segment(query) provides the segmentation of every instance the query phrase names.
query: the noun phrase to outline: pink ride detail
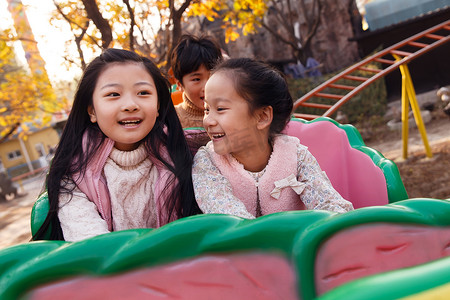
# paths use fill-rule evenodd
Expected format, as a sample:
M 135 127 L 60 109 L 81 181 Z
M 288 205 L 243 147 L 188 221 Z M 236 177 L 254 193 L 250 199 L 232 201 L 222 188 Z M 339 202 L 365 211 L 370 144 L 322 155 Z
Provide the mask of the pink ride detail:
M 263 254 L 253 253 L 246 254 L 223 256 L 208 256 L 162 266 L 134 271 L 123 274 L 100 278 L 80 277 L 43 286 L 34 290 L 31 295 L 30 300 L 75 299 L 107 299 L 111 300 L 120 299 L 143 299 L 188 300 L 192 299 L 201 300 L 217 299 L 254 300 L 298 300 L 295 273 L 286 259 L 274 254 Z
M 362 207 L 378 205 L 384 205 L 389 203 L 387 191 L 386 180 L 381 169 L 377 167 L 367 155 L 360 151 L 351 147 L 345 132 L 334 124 L 326 121 L 306 124 L 298 121 L 290 121 L 284 133 L 299 138 L 301 144 L 307 146 L 309 151 L 315 156 L 322 170 L 326 172 L 333 186 L 341 195 L 345 199 L 351 202 L 355 209 Z
M 259 194 L 261 205 L 261 210 L 264 215 L 281 211 L 304 210 L 305 206 L 302 201 L 293 202 L 292 199 L 300 199 L 292 188 L 282 189 L 279 198 L 275 200 L 270 196 L 274 186 L 273 182 L 284 179 L 291 175 L 298 173 L 297 168 L 297 145 L 292 137 L 286 136 L 276 137 L 274 142 L 273 151 L 269 163 L 266 168 L 266 171 L 259 181 L 259 187 L 255 186 L 254 180 L 251 176 L 237 160 L 231 160 L 224 156 L 212 152 L 211 156 L 216 166 L 220 171 L 229 181 L 232 187 L 234 195 L 243 202 L 248 212 L 256 214 L 256 203 Z M 286 160 L 286 157 L 292 157 L 292 160 Z
M 315 267 L 315 279 L 317 294 L 322 294 L 349 281 L 375 274 L 422 264 L 450 255 L 450 228 L 412 225 L 398 225 L 377 223 L 375 224 L 357 226 L 341 231 L 334 235 L 322 245 L 317 253 Z

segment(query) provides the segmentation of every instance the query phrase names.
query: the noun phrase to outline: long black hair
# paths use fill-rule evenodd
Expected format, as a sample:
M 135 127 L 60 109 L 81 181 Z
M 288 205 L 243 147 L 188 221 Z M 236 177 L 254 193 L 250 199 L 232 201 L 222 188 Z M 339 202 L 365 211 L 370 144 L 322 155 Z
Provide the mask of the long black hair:
M 286 126 L 291 117 L 293 106 L 293 100 L 291 95 L 284 75 L 275 68 L 264 62 L 249 58 L 232 58 L 222 62 L 214 68 L 212 74 L 222 72 L 226 75 L 233 81 L 233 85 L 238 95 L 248 102 L 251 113 L 260 107 L 271 106 L 273 110 L 273 119 L 269 129 L 269 137 L 279 134 Z
M 171 179 L 174 186 L 164 204 L 168 214 L 168 223 L 173 215 L 177 218 L 193 215 L 201 212 L 196 202 L 193 189 L 191 171 L 193 158 L 186 142 L 185 136 L 171 99 L 170 90 L 170 84 L 155 64 L 149 59 L 130 51 L 110 48 L 105 51 L 88 64 L 79 83 L 74 99 L 73 106 L 63 131 L 46 179 L 46 185 L 50 207 L 49 213 L 42 226 L 32 238 L 34 240 L 44 239 L 47 232 L 51 226 L 51 234 L 50 239 L 64 240 L 58 217 L 58 201 L 60 193 L 71 193 L 72 191 L 66 187 L 68 182 L 72 182 L 72 176 L 77 173 L 84 174 L 87 165 L 106 137 L 101 131 L 97 123 L 91 123 L 87 108 L 93 104 L 93 93 L 99 77 L 108 65 L 115 63 L 141 63 L 153 78 L 157 91 L 159 106 L 159 114 L 152 130 L 142 141 L 148 152 L 164 164 L 173 174 Z M 164 160 L 159 151 L 161 146 L 166 147 L 172 161 Z M 89 141 L 87 150 L 83 151 L 82 142 L 85 132 Z M 102 139 L 98 142 L 99 135 Z

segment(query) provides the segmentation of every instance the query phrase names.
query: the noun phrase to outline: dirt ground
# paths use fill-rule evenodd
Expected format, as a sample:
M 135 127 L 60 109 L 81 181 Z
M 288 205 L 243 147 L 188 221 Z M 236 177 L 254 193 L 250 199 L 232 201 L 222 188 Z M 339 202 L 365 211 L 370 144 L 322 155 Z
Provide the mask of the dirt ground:
M 42 173 L 34 177 L 20 182 L 19 185 L 19 192 L 23 194 L 24 196 L 5 202 L 0 202 L 0 250 L 9 246 L 27 242 L 31 239 L 30 216 L 32 207 L 38 196 L 42 188 L 46 174 Z
M 425 125 L 427 137 L 432 154 L 431 158 L 427 157 L 423 140 L 420 133 L 417 128 L 410 128 L 409 131 L 407 159 L 403 158 L 401 130 L 392 131 L 386 126 L 382 126 L 372 133 L 370 138 L 364 138 L 366 145 L 379 151 L 387 158 L 392 160 L 396 163 L 409 198 L 425 198 L 450 199 L 450 116 L 446 115 L 442 110 L 436 110 L 431 112 L 432 120 Z
M 401 129 L 391 131 L 386 124 L 368 127 L 356 125 L 357 129 L 361 132 L 366 145 L 380 151 L 385 157 L 394 161 L 398 167 L 403 182 L 410 198 L 428 198 L 445 199 L 450 198 L 450 116 L 445 115 L 440 108 L 431 113 L 432 118 L 425 126 L 429 143 L 433 155 L 432 159 L 425 156 L 425 148 L 421 136 L 416 128 L 410 128 L 408 143 L 408 159 L 402 159 L 402 144 Z M 29 242 L 31 236 L 30 231 L 30 217 L 31 209 L 42 187 L 45 174 L 40 174 L 33 178 L 20 183 L 20 191 L 27 194 L 22 197 L 0 204 L 0 250 L 13 245 Z

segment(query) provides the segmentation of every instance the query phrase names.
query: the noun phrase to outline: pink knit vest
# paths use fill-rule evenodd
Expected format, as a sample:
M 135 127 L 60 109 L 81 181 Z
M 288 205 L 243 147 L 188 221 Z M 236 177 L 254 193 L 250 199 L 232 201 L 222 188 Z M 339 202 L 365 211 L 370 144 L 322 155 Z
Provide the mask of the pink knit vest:
M 109 230 L 112 230 L 112 226 L 111 205 L 109 192 L 106 181 L 103 175 L 102 171 L 108 157 L 114 145 L 113 141 L 107 137 L 100 146 L 98 150 L 94 155 L 86 169 L 84 176 L 80 176 L 80 174 L 74 174 L 74 179 L 79 189 L 87 196 L 89 200 L 95 203 L 102 218 L 107 222 Z M 149 158 L 157 168 L 159 173 L 158 179 L 155 185 L 155 189 L 154 198 L 156 202 L 157 227 L 164 226 L 167 222 L 168 211 L 163 207 L 165 199 L 167 199 L 170 192 L 178 181 L 170 182 L 171 172 L 157 159 L 150 155 Z M 161 156 L 165 159 L 170 162 L 170 157 L 165 147 L 160 147 Z M 89 142 L 86 133 L 83 136 L 83 150 L 86 151 Z M 173 214 L 170 221 L 177 219 Z M 100 136 L 98 141 L 100 143 Z
M 304 210 L 305 207 L 299 196 L 289 187 L 283 188 L 278 200 L 269 194 L 274 190 L 276 181 L 286 178 L 292 174 L 297 178 L 297 149 L 300 143 L 297 138 L 284 135 L 276 136 L 274 141 L 273 150 L 264 174 L 257 183 L 253 177 L 249 174 L 239 162 L 230 155 L 217 155 L 212 148 L 212 143 L 207 146 L 215 165 L 220 171 L 222 175 L 226 177 L 231 184 L 234 196 L 243 202 L 248 212 L 256 216 L 257 200 L 259 194 L 262 215 L 283 211 L 298 210 Z

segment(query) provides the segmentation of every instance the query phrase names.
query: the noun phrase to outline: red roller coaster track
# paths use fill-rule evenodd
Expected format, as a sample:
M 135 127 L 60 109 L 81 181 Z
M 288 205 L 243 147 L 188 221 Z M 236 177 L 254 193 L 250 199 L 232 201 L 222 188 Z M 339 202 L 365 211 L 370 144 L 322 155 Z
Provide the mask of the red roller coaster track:
M 378 79 L 397 69 L 402 65 L 407 63 L 431 50 L 444 44 L 450 40 L 450 20 L 449 20 L 404 40 L 371 56 L 348 68 L 312 90 L 296 101 L 294 105 L 294 116 L 302 119 L 311 120 L 321 116 L 329 117 L 339 109 L 344 104 L 359 92 Z M 299 113 L 295 113 L 301 107 L 310 107 L 325 110 L 323 114 L 319 115 Z M 330 99 L 337 102 L 333 104 L 322 104 L 319 99 Z M 380 63 L 383 69 L 377 69 L 369 66 L 375 62 Z M 353 73 L 364 70 L 369 76 L 362 76 L 360 72 L 357 75 Z M 402 58 L 397 61 L 394 56 Z M 340 83 L 343 79 L 346 83 Z M 318 99 L 319 103 L 315 103 Z

